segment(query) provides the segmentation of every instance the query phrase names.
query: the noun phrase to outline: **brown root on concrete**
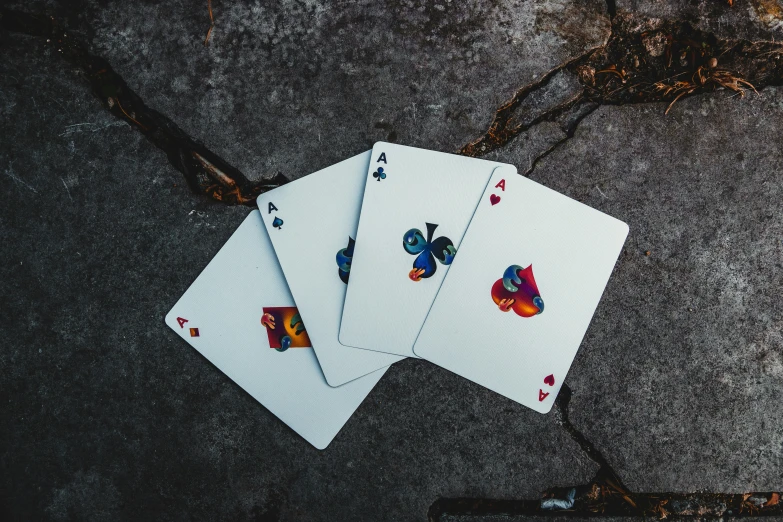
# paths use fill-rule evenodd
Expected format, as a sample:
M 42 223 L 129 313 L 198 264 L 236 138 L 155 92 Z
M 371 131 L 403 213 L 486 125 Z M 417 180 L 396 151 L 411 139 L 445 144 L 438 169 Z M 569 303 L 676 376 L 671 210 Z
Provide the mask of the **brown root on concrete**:
M 537 123 L 556 120 L 566 111 L 574 111 L 573 104 L 593 104 L 597 105 L 662 102 L 668 102 L 667 114 L 675 102 L 686 96 L 725 89 L 741 96 L 748 90 L 755 91 L 769 85 L 783 85 L 783 44 L 767 41 L 727 40 L 694 28 L 690 23 L 678 20 L 646 19 L 625 12 L 612 17 L 612 33 L 606 44 L 558 66 L 537 80 L 522 87 L 505 103 L 497 109 L 489 128 L 483 135 L 462 147 L 459 153 L 470 156 L 481 156 L 502 147 L 519 134 Z M 573 97 L 570 104 L 545 108 L 521 126 L 519 112 L 529 97 L 548 88 L 552 78 L 561 73 L 572 74 L 581 84 L 582 92 Z
M 192 192 L 207 196 L 216 201 L 233 205 L 237 204 L 254 205 L 257 195 L 289 181 L 284 175 L 277 173 L 271 175 L 270 179 L 252 180 L 202 144 L 189 136 L 170 119 L 147 105 L 127 84 L 107 61 L 90 53 L 85 43 L 58 25 L 56 20 L 47 16 L 38 16 L 8 9 L 0 9 L 0 27 L 5 30 L 43 38 L 71 64 L 78 69 L 89 83 L 94 94 L 109 112 L 139 131 L 154 145 L 166 154 L 171 165 L 183 174 Z

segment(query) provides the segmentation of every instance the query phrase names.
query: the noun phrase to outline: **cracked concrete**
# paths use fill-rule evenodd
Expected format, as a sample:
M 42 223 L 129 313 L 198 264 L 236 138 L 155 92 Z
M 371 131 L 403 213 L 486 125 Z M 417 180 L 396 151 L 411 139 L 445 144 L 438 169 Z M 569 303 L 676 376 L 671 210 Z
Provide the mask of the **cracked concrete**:
M 783 310 L 778 294 L 783 285 L 783 217 L 780 204 L 783 191 L 779 129 L 783 121 L 783 89 L 767 87 L 762 94 L 739 101 L 721 94 L 684 100 L 676 112 L 664 117 L 662 104 L 600 108 L 582 122 L 574 137 L 538 165 L 531 178 L 630 223 L 631 231 L 623 253 L 568 380 L 574 392 L 570 415 L 576 426 L 595 443 L 632 491 L 739 491 L 779 489 L 783 483 L 783 436 L 779 427 L 783 378 Z
M 279 173 L 251 180 L 235 167 L 185 133 L 171 119 L 148 106 L 113 69 L 107 61 L 89 52 L 87 45 L 77 33 L 65 29 L 62 21 L 51 16 L 33 15 L 17 10 L 3 9 L 0 13 L 0 29 L 16 34 L 35 36 L 48 44 L 47 52 L 59 55 L 83 75 L 90 85 L 93 93 L 103 106 L 116 117 L 138 130 L 153 144 L 166 153 L 170 163 L 183 174 L 186 182 L 194 193 L 203 194 L 223 203 L 252 205 L 259 194 L 288 181 L 286 177 Z
M 381 139 L 453 152 L 485 129 L 495 108 L 514 93 L 519 84 L 535 79 L 557 65 L 604 43 L 610 31 L 603 4 L 585 0 L 515 0 L 511 2 L 475 0 L 456 8 L 448 2 L 390 2 L 344 1 L 337 4 L 316 2 L 213 3 L 216 24 L 209 47 L 202 46 L 208 25 L 206 3 L 197 9 L 192 2 L 84 2 L 78 25 L 89 34 L 92 51 L 108 60 L 150 106 L 177 119 L 178 125 L 251 177 L 280 172 L 293 179 L 371 147 L 372 143 Z
M 693 0 L 689 1 L 671 0 L 616 0 L 618 13 L 632 13 L 641 17 L 688 21 L 698 29 L 716 34 L 718 38 L 756 40 L 781 40 L 783 36 L 783 4 L 776 0 L 737 0 L 732 8 L 727 8 L 727 0 Z
M 531 514 L 524 514 L 501 511 L 496 513 L 445 513 L 429 519 L 433 522 L 551 522 L 585 522 L 594 520 L 598 517 L 613 522 L 641 522 L 652 518 L 648 516 L 610 516 L 604 517 L 593 514 L 578 514 L 565 512 L 558 514 L 547 513 Z M 735 521 L 760 516 L 757 514 L 745 512 L 737 514 L 718 517 L 704 512 L 700 513 L 696 511 L 677 517 L 668 512 L 666 518 L 677 520 L 689 519 L 702 520 L 709 519 Z M 763 515 L 763 521 L 768 522 L 783 522 L 783 517 Z M 656 514 L 656 518 L 660 518 L 660 514 Z M 661 499 L 665 498 L 664 494 Z
M 423 362 L 406 362 L 391 369 L 325 453 L 311 448 L 167 329 L 161 319 L 248 212 L 247 208 L 221 206 L 191 194 L 163 154 L 128 125 L 119 125 L 99 104 L 76 73 L 35 38 L 13 38 L 3 51 L 15 61 L 1 63 L 2 135 L 14 137 L 0 148 L 0 168 L 18 177 L 18 183 L 4 177 L 0 233 L 5 247 L 0 252 L 0 290 L 5 302 L 0 329 L 5 345 L 0 354 L 2 410 L 2 512 L 8 519 L 141 518 L 168 520 L 258 517 L 263 520 L 423 520 L 431 503 L 441 495 L 529 497 L 538 495 L 542 483 L 564 486 L 589 480 L 596 468 L 551 416 L 541 416 Z
M 781 155 L 778 136 L 783 117 L 783 90 L 771 86 L 742 101 L 719 94 L 680 100 L 665 118 L 666 103 L 598 107 L 623 100 L 577 95 L 586 85 L 578 64 L 629 64 L 644 27 L 682 28 L 686 20 L 716 50 L 724 39 L 772 40 L 779 34 L 774 1 L 722 2 L 617 1 L 614 41 L 593 54 L 610 36 L 606 4 L 586 1 L 476 1 L 457 11 L 448 2 L 322 3 L 214 3 L 216 23 L 209 48 L 202 46 L 209 23 L 206 5 L 39 0 L 5 4 L 31 12 L 49 12 L 124 79 L 141 100 L 184 131 L 188 146 L 206 144 L 213 159 L 254 181 L 280 173 L 295 178 L 369 147 L 378 138 L 452 152 L 480 138 L 505 101 L 518 99 L 506 121 L 521 128 L 484 157 L 510 162 L 538 181 L 629 222 L 632 235 L 566 383 L 573 389 L 569 418 L 633 494 L 781 490 L 781 306 L 776 298 L 781 282 Z M 92 94 L 79 68 L 59 58 L 56 47 L 17 32 L 1 34 L 0 99 L 0 167 L 4 202 L 0 217 L 0 285 L 7 310 L 0 323 L 6 346 L 0 354 L 2 408 L 0 514 L 9 519 L 248 518 L 263 520 L 423 520 L 440 498 L 511 499 L 514 506 L 538 506 L 538 498 L 607 479 L 562 426 L 557 413 L 541 417 L 421 361 L 406 361 L 391 370 L 325 453 L 313 451 L 200 357 L 168 333 L 160 319 L 248 211 L 217 205 L 190 193 L 176 163 L 133 128 L 134 124 Z M 763 86 L 781 82 L 777 45 L 747 43 L 720 57 Z M 499 514 L 445 512 L 438 520 L 496 520 Z M 626 23 L 641 21 L 625 46 Z M 531 518 L 532 509 L 510 519 Z
M 776 42 L 726 39 L 695 28 L 694 23 L 682 20 L 642 17 L 621 10 L 612 16 L 612 33 L 606 44 L 553 68 L 539 79 L 521 86 L 506 102 L 499 106 L 486 132 L 460 149 L 460 153 L 470 156 L 484 156 L 504 146 L 521 134 L 536 135 L 535 126 L 555 122 L 560 128 L 561 137 L 550 142 L 543 151 L 534 156 L 522 173 L 528 175 L 538 161 L 571 136 L 581 120 L 599 105 L 649 102 L 665 100 L 670 102 L 666 113 L 681 99 L 688 96 L 727 89 L 739 96 L 768 86 L 783 84 L 783 45 Z

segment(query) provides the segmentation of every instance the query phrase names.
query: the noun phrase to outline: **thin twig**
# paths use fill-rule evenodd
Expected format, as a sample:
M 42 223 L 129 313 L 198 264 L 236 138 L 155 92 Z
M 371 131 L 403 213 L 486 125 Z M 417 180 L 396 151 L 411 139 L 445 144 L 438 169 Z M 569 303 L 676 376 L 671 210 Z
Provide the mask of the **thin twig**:
M 148 130 L 147 128 L 135 119 L 129 114 L 128 114 L 122 106 L 119 100 L 119 98 L 115 98 L 115 102 L 116 101 L 118 106 L 121 110 L 125 116 L 145 131 Z
M 204 46 L 208 46 L 209 42 L 214 26 L 214 19 L 212 9 L 212 0 L 208 0 L 208 9 L 210 20 L 210 26 L 207 33 L 204 42 Z
M 669 105 L 666 110 L 664 114 L 664 115 L 668 115 L 669 112 L 673 106 L 678 100 L 684 96 L 693 92 L 693 90 L 686 90 L 677 95 Z

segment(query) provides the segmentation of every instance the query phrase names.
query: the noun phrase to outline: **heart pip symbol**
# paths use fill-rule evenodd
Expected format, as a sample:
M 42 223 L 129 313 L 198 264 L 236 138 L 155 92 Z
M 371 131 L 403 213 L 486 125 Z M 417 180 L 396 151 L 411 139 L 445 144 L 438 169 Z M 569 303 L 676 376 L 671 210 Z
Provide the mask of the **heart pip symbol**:
M 500 202 L 501 198 L 498 196 L 494 194 L 493 193 L 490 197 L 490 201 L 493 206 Z
M 551 374 L 544 378 L 544 383 L 550 386 L 553 386 L 555 382 L 554 376 Z

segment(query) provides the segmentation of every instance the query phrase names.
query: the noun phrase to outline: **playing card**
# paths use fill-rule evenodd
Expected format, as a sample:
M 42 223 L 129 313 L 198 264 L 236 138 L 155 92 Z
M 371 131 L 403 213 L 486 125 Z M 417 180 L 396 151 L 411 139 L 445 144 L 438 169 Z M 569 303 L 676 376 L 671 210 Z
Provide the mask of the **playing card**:
M 342 317 L 339 339 L 342 344 L 406 356 L 414 356 L 412 347 L 440 285 L 457 253 L 463 235 L 493 170 L 502 164 L 488 161 L 380 142 L 374 145 L 367 175 L 349 282 Z
M 326 447 L 382 376 L 385 370 L 377 371 L 337 388 L 330 387 L 324 378 L 293 300 L 264 227 L 260 213 L 256 210 L 251 213 L 166 316 L 166 324 L 269 410 L 318 449 Z
M 398 361 L 401 357 L 368 350 L 358 350 L 339 344 L 338 335 L 347 284 L 349 280 L 353 251 L 370 151 L 361 154 L 260 195 L 257 202 L 269 235 L 291 291 L 296 302 L 324 374 L 330 386 L 338 386 Z
M 610 276 L 628 232 L 628 226 L 624 223 L 523 177 L 498 168 L 489 182 L 447 278 L 441 288 L 415 344 L 414 351 L 421 357 L 542 413 L 549 411 L 569 369 Z

